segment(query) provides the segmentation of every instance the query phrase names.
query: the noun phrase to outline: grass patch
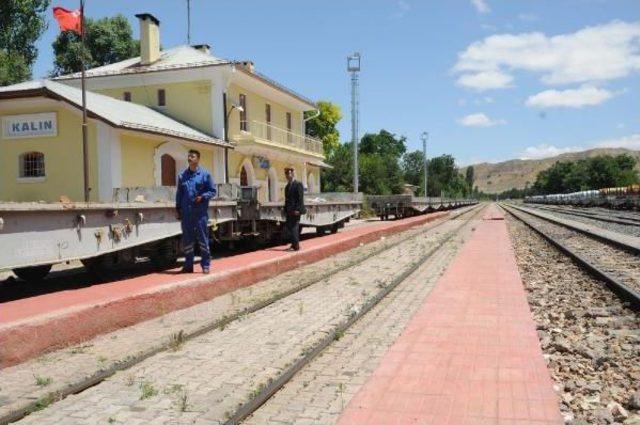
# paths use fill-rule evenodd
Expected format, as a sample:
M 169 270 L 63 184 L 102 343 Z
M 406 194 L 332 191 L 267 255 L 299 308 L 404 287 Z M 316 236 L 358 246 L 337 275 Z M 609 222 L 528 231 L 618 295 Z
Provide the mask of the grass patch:
M 40 387 L 45 387 L 51 384 L 53 381 L 51 377 L 46 377 L 35 375 L 34 376 L 36 383 L 36 385 Z
M 185 334 L 183 330 L 178 331 L 180 332 L 174 333 L 170 336 L 169 345 L 169 349 L 173 351 L 177 351 L 182 347 L 186 340 Z
M 140 383 L 140 392 L 141 390 L 140 400 L 144 400 L 155 396 L 158 394 L 158 390 L 149 382 L 145 381 Z

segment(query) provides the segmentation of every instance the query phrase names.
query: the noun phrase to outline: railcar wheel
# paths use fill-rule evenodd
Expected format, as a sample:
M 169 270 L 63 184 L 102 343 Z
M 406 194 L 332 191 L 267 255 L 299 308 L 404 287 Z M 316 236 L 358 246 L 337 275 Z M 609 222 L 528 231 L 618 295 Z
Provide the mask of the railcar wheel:
M 13 273 L 21 279 L 27 282 L 34 282 L 39 281 L 45 278 L 50 271 L 53 265 L 43 265 L 41 266 L 35 266 L 20 268 L 13 269 Z
M 330 229 L 331 234 L 336 234 L 338 232 L 339 226 L 337 223 L 335 224 L 333 224 Z

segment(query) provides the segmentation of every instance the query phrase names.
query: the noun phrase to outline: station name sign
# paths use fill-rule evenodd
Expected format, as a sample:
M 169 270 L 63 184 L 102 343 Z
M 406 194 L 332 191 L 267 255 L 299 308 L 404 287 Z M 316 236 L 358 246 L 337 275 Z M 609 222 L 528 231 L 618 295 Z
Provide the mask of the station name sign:
M 15 115 L 2 116 L 2 135 L 3 139 L 29 138 L 34 137 L 53 137 L 57 136 L 57 116 L 55 112 L 45 113 Z

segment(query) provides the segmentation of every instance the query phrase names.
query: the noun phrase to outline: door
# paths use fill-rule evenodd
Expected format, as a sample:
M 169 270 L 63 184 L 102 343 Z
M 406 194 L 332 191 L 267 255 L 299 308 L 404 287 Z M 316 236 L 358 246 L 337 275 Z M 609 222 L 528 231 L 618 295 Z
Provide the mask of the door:
M 161 158 L 161 182 L 162 186 L 176 186 L 176 164 L 175 160 L 172 156 L 168 154 L 164 154 Z
M 248 177 L 247 172 L 245 167 L 243 166 L 241 170 L 240 177 L 240 185 L 243 186 L 247 186 L 249 185 L 248 181 Z

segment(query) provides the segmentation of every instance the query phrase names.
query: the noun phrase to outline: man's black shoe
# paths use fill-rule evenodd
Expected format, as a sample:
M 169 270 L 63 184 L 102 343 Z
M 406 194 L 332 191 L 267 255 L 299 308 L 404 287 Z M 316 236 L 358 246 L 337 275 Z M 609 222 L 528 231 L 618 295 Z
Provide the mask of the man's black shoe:
M 183 267 L 180 271 L 180 273 L 186 274 L 187 273 L 193 273 L 193 268 L 185 268 Z

